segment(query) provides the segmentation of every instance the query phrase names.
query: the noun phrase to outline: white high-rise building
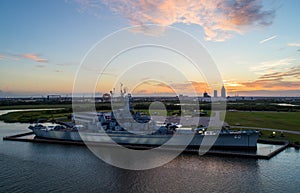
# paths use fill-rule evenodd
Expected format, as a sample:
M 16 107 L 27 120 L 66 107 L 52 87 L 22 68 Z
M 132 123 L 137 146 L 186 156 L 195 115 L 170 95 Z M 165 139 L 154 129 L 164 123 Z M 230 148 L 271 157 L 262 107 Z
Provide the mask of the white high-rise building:
M 221 91 L 221 96 L 222 98 L 226 98 L 226 90 L 223 84 Z

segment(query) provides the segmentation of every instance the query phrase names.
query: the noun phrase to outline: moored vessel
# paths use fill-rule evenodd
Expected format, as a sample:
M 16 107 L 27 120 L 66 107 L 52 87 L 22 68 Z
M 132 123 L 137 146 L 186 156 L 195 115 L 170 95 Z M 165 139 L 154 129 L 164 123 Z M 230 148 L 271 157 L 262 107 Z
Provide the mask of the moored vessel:
M 249 149 L 256 149 L 259 132 L 254 130 L 232 131 L 223 129 L 220 131 L 207 131 L 207 127 L 197 128 L 182 128 L 175 124 L 167 124 L 159 127 L 156 131 L 149 134 L 138 133 L 134 133 L 118 128 L 118 130 L 114 129 L 108 130 L 99 129 L 98 132 L 95 128 L 91 130 L 81 125 L 74 125 L 59 123 L 45 123 L 43 124 L 38 124 L 29 127 L 37 137 L 51 139 L 73 141 L 80 141 L 98 143 L 117 143 L 121 145 L 143 146 L 156 147 L 166 144 L 171 139 L 173 140 L 167 146 L 187 146 L 187 141 L 189 147 L 198 147 L 206 144 L 202 144 L 202 142 L 205 137 L 207 141 L 214 140 L 213 147 L 216 148 Z
M 121 94 L 119 106 L 121 108 L 111 112 L 87 112 L 73 113 L 73 123 L 54 123 L 36 124 L 29 127 L 37 137 L 51 139 L 73 141 L 80 141 L 96 143 L 106 143 L 110 144 L 115 143 L 122 145 L 140 146 L 155 147 L 163 145 L 174 147 L 178 146 L 191 147 L 207 146 L 215 148 L 252 149 L 256 149 L 259 132 L 253 130 L 233 131 L 225 128 L 219 129 L 212 129 L 207 126 L 195 127 L 184 127 L 178 123 L 169 122 L 163 117 L 164 122 L 158 122 L 159 119 L 152 120 L 150 116 L 142 115 L 140 112 L 134 113 L 131 103 L 132 99 L 130 94 L 125 96 L 121 89 Z M 183 117 L 186 122 L 195 123 L 199 124 L 199 119 L 192 117 Z

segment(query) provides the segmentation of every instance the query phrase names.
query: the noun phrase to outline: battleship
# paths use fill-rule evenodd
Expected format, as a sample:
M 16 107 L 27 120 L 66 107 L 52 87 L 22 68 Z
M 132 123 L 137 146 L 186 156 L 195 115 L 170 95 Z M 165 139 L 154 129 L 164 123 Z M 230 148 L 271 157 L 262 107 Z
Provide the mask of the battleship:
M 121 91 L 121 107 L 123 108 L 110 112 L 89 112 L 73 113 L 73 123 L 67 123 L 63 122 L 55 123 L 37 123 L 28 127 L 34 132 L 36 137 L 41 138 L 69 141 L 100 143 L 110 144 L 111 143 L 116 143 L 122 145 L 157 147 L 166 144 L 169 146 L 174 146 L 199 147 L 205 137 L 207 141 L 212 141 L 212 147 L 217 148 L 244 149 L 256 149 L 259 136 L 259 132 L 254 130 L 244 130 L 234 131 L 223 127 L 221 130 L 212 130 L 208 129 L 208 126 L 196 127 L 184 127 L 178 123 L 163 122 L 159 123 L 152 120 L 150 116 L 143 115 L 139 112 L 133 113 L 132 98 L 130 94 L 125 95 L 125 92 Z
M 169 146 L 186 146 L 186 142 L 190 139 L 192 134 L 192 139 L 187 146 L 191 147 L 198 147 L 201 145 L 203 138 L 217 138 L 213 145 L 214 148 L 246 149 L 257 149 L 257 141 L 259 136 L 259 132 L 251 130 L 236 131 L 222 130 L 218 132 L 210 131 L 206 131 L 206 127 L 193 129 L 191 128 L 180 128 L 175 125 L 169 124 L 160 127 L 157 131 L 147 135 L 134 133 L 126 131 L 97 131 L 90 131 L 82 126 L 75 125 L 71 127 L 67 124 L 63 123 L 46 123 L 42 124 L 37 124 L 29 127 L 38 138 L 42 138 L 72 141 L 80 141 L 102 143 L 111 143 L 113 141 L 121 145 L 145 146 L 154 147 L 160 146 L 168 142 L 176 132 L 176 140 L 169 144 Z M 79 132 L 80 129 L 84 129 L 83 130 Z

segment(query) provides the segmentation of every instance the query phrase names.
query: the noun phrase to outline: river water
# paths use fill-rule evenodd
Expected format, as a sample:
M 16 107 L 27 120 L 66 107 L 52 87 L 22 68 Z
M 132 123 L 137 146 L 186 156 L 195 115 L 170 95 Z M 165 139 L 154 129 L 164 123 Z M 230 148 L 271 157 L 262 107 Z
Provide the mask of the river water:
M 28 132 L 27 124 L 7 124 L 0 121 L 0 192 L 299 192 L 300 186 L 300 151 L 291 147 L 269 160 L 261 160 L 245 158 L 215 156 L 181 155 L 169 163 L 158 168 L 142 171 L 131 171 L 118 168 L 109 165 L 100 160 L 89 151 L 86 147 L 54 144 L 44 144 L 10 141 L 3 141 L 1 137 L 20 133 Z

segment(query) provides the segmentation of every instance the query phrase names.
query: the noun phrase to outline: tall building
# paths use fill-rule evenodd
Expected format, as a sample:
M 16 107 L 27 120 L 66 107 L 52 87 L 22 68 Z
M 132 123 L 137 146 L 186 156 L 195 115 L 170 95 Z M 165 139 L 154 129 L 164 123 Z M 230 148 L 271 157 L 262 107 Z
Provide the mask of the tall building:
M 226 90 L 223 84 L 221 91 L 221 96 L 222 98 L 226 98 Z
M 217 98 L 218 97 L 217 90 L 214 90 L 214 98 Z

